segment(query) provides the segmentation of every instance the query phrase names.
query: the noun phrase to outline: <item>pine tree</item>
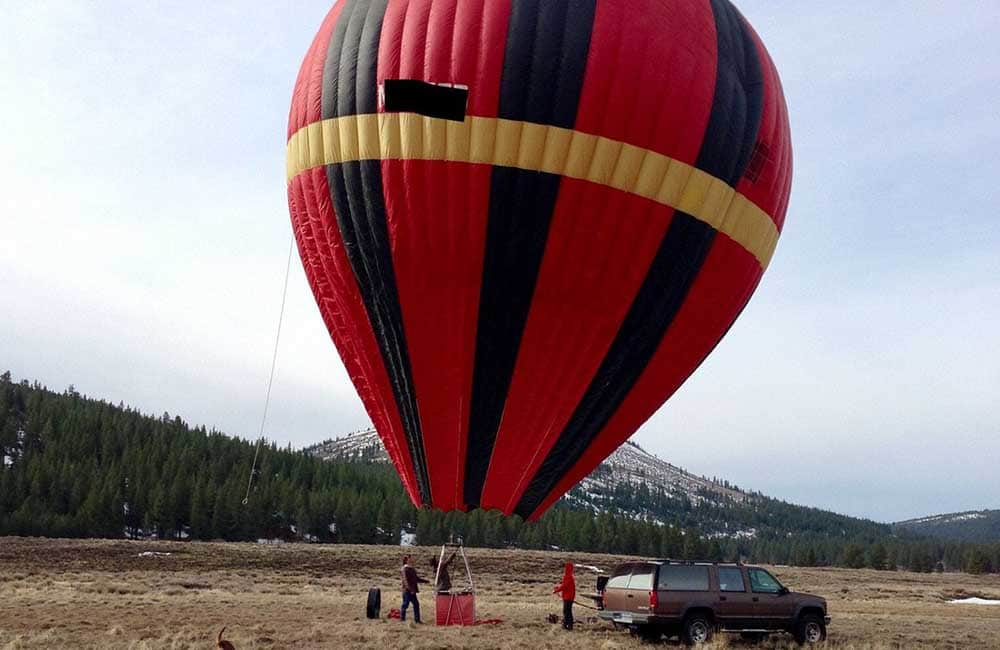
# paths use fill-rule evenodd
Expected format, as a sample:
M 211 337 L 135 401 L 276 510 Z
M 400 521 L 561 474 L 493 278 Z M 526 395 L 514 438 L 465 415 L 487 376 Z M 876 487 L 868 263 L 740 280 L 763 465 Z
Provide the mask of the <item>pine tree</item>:
M 990 573 L 994 570 L 989 556 L 985 550 L 979 547 L 969 548 L 966 554 L 962 569 L 967 573 L 977 575 L 979 574 Z
M 885 570 L 887 562 L 887 552 L 885 546 L 880 542 L 875 544 L 869 549 L 867 563 L 868 567 L 878 570 Z
M 210 532 L 212 524 L 210 507 L 211 503 L 207 494 L 206 482 L 200 478 L 196 483 L 191 497 L 190 512 L 188 520 L 191 528 L 191 534 L 192 538 L 205 540 L 211 538 Z
M 220 489 L 216 493 L 213 506 L 211 524 L 212 538 L 230 539 L 234 529 L 234 519 L 227 500 L 225 491 Z
M 859 545 L 855 543 L 850 543 L 844 550 L 843 565 L 849 568 L 859 569 L 865 566 L 864 549 Z

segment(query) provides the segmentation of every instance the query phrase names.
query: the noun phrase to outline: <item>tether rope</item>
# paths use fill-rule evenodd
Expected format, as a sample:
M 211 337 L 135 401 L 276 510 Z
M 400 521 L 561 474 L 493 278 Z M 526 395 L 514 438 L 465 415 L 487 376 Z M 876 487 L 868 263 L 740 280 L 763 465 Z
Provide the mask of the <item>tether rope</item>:
M 294 247 L 294 238 L 292 236 L 289 245 L 281 304 L 277 328 L 273 350 L 271 366 L 259 432 L 245 497 L 241 504 L 247 505 L 255 476 L 260 449 L 264 440 L 264 433 L 275 371 L 287 294 L 292 255 Z

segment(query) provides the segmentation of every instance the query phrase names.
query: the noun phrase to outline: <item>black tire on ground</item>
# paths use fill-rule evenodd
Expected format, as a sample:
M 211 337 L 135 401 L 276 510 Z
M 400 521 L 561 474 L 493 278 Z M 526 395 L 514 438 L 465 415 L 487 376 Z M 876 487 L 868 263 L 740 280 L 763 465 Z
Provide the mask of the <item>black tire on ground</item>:
M 689 616 L 685 620 L 681 636 L 681 640 L 687 645 L 691 646 L 704 644 L 711 641 L 714 631 L 714 627 L 710 618 L 706 615 L 697 613 Z
M 813 644 L 825 641 L 827 635 L 825 624 L 822 618 L 814 614 L 804 614 L 799 619 L 796 624 L 794 632 L 794 638 L 798 644 Z
M 380 616 L 381 600 L 380 589 L 376 587 L 372 587 L 368 592 L 368 596 L 366 610 L 366 617 L 369 619 L 378 619 Z

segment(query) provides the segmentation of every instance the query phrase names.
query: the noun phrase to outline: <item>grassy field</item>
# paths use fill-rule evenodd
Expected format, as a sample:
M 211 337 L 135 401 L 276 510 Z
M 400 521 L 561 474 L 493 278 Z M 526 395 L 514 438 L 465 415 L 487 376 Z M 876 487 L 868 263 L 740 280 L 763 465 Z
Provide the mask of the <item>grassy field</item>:
M 238 649 L 391 647 L 396 648 L 649 648 L 626 634 L 587 616 L 594 613 L 577 607 L 582 624 L 571 634 L 546 621 L 547 614 L 560 611 L 560 603 L 551 593 L 565 559 L 609 568 L 619 558 L 598 555 L 513 551 L 468 550 L 479 589 L 479 617 L 503 619 L 503 624 L 449 629 L 389 620 L 368 621 L 363 614 L 368 586 L 377 585 L 383 588 L 383 614 L 399 604 L 397 574 L 402 550 L 396 547 L 119 542 L 0 538 L 0 648 L 210 648 L 221 626 Z M 828 648 L 1000 648 L 1000 607 L 947 604 L 954 597 L 978 596 L 1000 600 L 1000 576 L 934 575 L 829 569 L 777 568 L 772 570 L 790 588 L 826 596 L 833 619 Z M 424 621 L 433 621 L 434 608 L 430 594 L 424 594 Z M 413 549 L 421 570 L 435 549 Z M 744 647 L 738 640 L 719 640 L 716 647 Z M 788 640 L 773 640 L 762 647 L 788 647 Z M 589 588 L 592 578 L 580 573 L 578 583 Z

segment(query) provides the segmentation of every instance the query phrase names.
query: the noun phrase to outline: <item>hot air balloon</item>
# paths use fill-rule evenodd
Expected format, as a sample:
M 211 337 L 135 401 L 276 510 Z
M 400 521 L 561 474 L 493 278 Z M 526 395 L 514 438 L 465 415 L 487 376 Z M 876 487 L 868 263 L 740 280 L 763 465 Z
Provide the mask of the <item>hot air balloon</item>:
M 792 167 L 788 119 L 778 74 L 757 34 L 728 0 L 340 0 L 327 15 L 303 61 L 291 104 L 287 152 L 288 202 L 299 254 L 327 329 L 413 503 L 445 509 L 490 508 L 535 519 L 636 431 L 704 360 L 744 308 L 772 257 L 786 213 Z

